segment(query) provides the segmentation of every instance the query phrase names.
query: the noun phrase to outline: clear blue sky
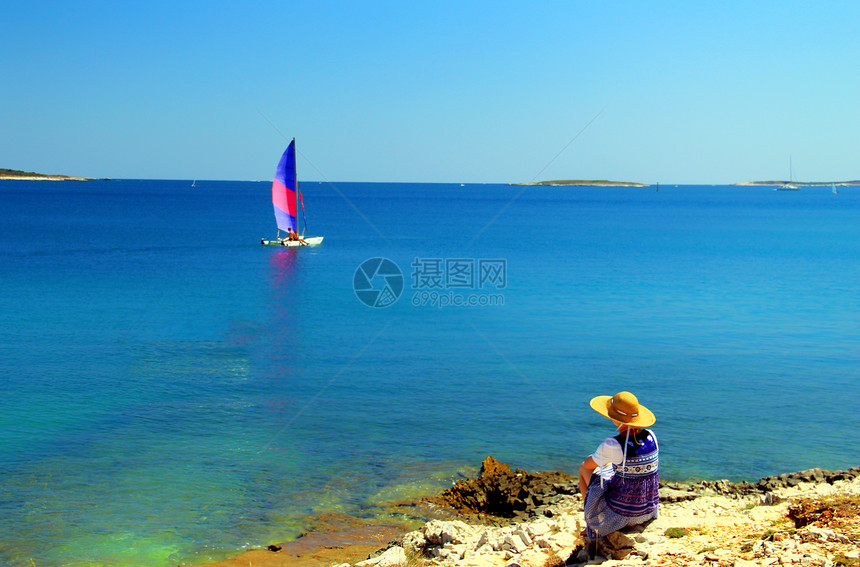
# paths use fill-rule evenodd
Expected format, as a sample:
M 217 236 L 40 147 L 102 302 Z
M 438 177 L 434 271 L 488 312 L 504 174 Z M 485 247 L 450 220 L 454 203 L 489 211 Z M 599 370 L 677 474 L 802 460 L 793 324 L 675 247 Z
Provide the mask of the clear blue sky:
M 298 139 L 302 179 L 335 181 L 524 182 L 536 179 L 589 178 L 669 183 L 729 183 L 744 180 L 786 178 L 792 156 L 795 180 L 859 179 L 860 123 L 860 2 L 652 2 L 358 1 L 198 2 L 169 1 L 123 2 L 96 0 L 89 2 L 14 2 L 4 5 L 0 52 L 2 83 L 0 90 L 0 167 L 99 177 L 187 179 L 271 179 L 286 137 Z M 547 169 L 543 169 L 597 113 L 598 117 Z

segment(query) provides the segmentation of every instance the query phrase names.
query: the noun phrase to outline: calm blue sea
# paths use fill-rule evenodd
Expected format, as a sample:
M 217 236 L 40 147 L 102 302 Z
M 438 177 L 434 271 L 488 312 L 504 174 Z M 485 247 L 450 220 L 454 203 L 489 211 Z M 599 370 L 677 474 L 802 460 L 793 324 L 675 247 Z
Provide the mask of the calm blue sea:
M 304 183 L 310 234 L 326 236 L 318 248 L 278 249 L 259 245 L 275 234 L 269 183 L 119 180 L 83 182 L 0 182 L 0 560 L 3 565 L 167 565 L 212 561 L 297 536 L 313 515 L 333 511 L 364 516 L 379 514 L 384 503 L 433 491 L 474 470 L 488 453 L 519 468 L 574 471 L 612 428 L 586 404 L 595 395 L 631 390 L 658 415 L 662 477 L 749 479 L 816 466 L 842 468 L 860 464 L 854 440 L 860 421 L 860 188 L 807 188 L 795 193 L 755 187 L 551 188 L 492 185 Z M 354 286 L 381 294 L 388 307 L 369 307 L 354 293 Z M 398 270 L 376 274 L 379 264 Z

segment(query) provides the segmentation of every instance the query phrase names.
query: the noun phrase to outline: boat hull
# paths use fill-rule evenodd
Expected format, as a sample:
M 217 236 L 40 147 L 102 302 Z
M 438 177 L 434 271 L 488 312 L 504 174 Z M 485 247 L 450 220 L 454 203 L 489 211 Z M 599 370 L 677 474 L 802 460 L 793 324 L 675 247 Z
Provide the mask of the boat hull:
M 271 240 L 261 239 L 261 244 L 267 245 L 291 247 L 308 246 L 316 246 L 322 243 L 324 237 L 320 236 L 316 237 L 310 237 L 304 238 L 306 244 L 299 241 L 291 240 L 284 238 L 279 238 L 275 240 Z

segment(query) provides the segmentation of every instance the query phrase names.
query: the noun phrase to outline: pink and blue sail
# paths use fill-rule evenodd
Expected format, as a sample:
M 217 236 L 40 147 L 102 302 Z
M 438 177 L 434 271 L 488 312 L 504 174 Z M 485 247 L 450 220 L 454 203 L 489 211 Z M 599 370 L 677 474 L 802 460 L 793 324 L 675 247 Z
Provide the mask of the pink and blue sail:
M 279 230 L 288 232 L 290 230 L 297 231 L 297 184 L 295 150 L 295 139 L 293 139 L 283 154 L 278 164 L 272 187 L 272 199 L 276 221 Z

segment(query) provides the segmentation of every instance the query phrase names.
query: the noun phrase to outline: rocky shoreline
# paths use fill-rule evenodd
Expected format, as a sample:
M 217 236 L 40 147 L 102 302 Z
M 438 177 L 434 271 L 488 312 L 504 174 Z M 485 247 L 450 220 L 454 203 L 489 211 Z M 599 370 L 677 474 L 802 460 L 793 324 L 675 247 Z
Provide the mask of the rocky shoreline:
M 420 503 L 451 519 L 431 519 L 421 527 L 381 544 L 365 560 L 358 557 L 367 550 L 355 548 L 354 539 L 322 548 L 329 553 L 319 557 L 320 549 L 302 555 L 279 546 L 249 552 L 231 561 L 213 564 L 222 567 L 252 564 L 257 567 L 293 566 L 336 567 L 419 567 L 433 565 L 443 567 L 560 567 L 564 565 L 649 566 L 697 565 L 746 567 L 755 565 L 860 566 L 860 466 L 842 471 L 815 469 L 764 478 L 755 483 L 733 483 L 725 480 L 690 483 L 660 482 L 661 516 L 647 525 L 612 535 L 597 548 L 587 549 L 583 541 L 582 503 L 574 476 L 556 472 L 534 473 L 512 469 L 489 456 L 483 463 L 478 478 L 460 481 L 442 493 Z
M 82 177 L 77 177 L 58 175 L 0 175 L 0 181 L 6 180 L 11 181 L 88 181 L 90 178 Z
M 58 175 L 43 174 L 34 172 L 29 172 L 4 168 L 0 168 L 0 180 L 13 180 L 20 181 L 24 180 L 29 181 L 38 180 L 61 181 L 82 181 L 87 180 L 90 178 L 76 176 Z

